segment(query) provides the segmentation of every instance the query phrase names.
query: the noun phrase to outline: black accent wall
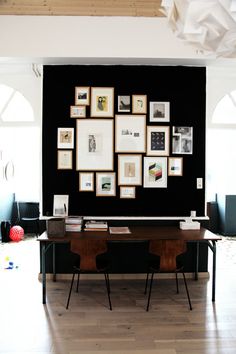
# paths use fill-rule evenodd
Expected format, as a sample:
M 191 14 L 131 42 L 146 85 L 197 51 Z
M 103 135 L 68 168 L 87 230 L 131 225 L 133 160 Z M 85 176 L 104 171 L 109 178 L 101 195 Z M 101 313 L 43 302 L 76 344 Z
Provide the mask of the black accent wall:
M 69 194 L 69 215 L 119 216 L 188 216 L 191 210 L 196 210 L 199 217 L 205 215 L 205 188 L 196 190 L 196 177 L 205 177 L 205 125 L 206 91 L 206 71 L 204 67 L 164 66 L 89 66 L 72 65 L 68 66 L 44 66 L 43 79 L 43 215 L 53 215 L 53 194 Z M 117 185 L 117 197 L 96 197 L 96 192 L 79 192 L 79 171 L 76 171 L 76 148 L 73 149 L 73 170 L 57 170 L 57 127 L 74 127 L 76 132 L 76 119 L 70 117 L 70 106 L 74 104 L 75 86 L 106 87 L 114 87 L 114 99 L 115 114 L 119 114 L 117 108 L 117 95 L 146 94 L 148 102 L 147 125 L 164 125 L 169 127 L 172 136 L 172 126 L 182 126 L 193 127 L 193 155 L 173 155 L 170 138 L 170 156 L 183 157 L 183 177 L 168 177 L 168 188 L 143 188 L 143 186 L 136 186 L 136 199 L 120 199 Z M 149 101 L 170 101 L 170 122 L 157 124 L 149 122 Z M 117 171 L 117 154 L 114 154 L 114 171 Z M 90 107 L 87 107 L 86 116 L 90 117 Z

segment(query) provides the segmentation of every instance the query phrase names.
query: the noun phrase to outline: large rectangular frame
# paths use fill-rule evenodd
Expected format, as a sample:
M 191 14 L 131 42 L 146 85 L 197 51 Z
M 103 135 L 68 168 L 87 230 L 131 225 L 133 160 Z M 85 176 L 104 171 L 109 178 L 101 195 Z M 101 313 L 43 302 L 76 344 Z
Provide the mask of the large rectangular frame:
M 114 168 L 114 140 L 113 127 L 114 123 L 113 119 L 77 119 L 76 132 L 77 139 L 76 140 L 76 169 L 80 171 L 112 171 Z

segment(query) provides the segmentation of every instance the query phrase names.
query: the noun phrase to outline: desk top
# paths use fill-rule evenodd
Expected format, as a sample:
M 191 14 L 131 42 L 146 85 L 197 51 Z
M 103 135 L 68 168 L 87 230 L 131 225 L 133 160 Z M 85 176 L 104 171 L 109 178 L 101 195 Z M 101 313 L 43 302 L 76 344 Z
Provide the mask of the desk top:
M 200 228 L 200 230 L 182 230 L 175 226 L 129 226 L 131 233 L 129 234 L 110 234 L 109 231 L 93 231 L 71 232 L 66 232 L 66 235 L 63 237 L 50 237 L 49 239 L 46 230 L 37 240 L 41 242 L 69 242 L 73 239 L 83 238 L 96 239 L 105 239 L 109 241 L 135 241 L 162 240 L 175 240 L 177 239 L 189 241 L 216 241 L 221 240 L 221 237 L 216 235 L 210 231 L 204 228 Z

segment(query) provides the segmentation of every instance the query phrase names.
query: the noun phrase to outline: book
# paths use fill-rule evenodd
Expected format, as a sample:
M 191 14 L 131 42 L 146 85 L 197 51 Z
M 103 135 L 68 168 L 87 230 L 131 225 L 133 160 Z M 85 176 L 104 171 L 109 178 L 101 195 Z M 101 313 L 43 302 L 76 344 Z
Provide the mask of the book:
M 68 224 L 79 224 L 81 225 L 83 221 L 82 217 L 78 216 L 70 216 L 66 218 L 65 219 L 65 223 Z
M 106 231 L 109 229 L 107 228 L 99 228 L 93 227 L 95 228 L 84 228 L 84 231 L 90 231 L 88 232 L 95 231 Z
M 110 234 L 130 234 L 131 232 L 129 228 L 130 227 L 109 227 L 109 230 Z
M 69 232 L 81 232 L 82 228 L 82 225 L 80 224 L 66 224 L 66 231 Z
M 85 223 L 85 227 L 88 228 L 108 228 L 108 226 L 107 222 L 101 221 L 88 221 Z

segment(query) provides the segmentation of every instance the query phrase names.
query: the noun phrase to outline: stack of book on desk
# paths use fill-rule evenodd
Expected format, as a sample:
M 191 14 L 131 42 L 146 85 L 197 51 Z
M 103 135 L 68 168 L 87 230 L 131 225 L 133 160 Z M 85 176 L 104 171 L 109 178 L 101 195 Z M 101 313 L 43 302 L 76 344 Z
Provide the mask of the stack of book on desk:
M 87 221 L 85 224 L 84 231 L 106 231 L 108 230 L 108 226 L 107 222 L 103 221 L 97 221 L 93 220 L 91 221 Z
M 80 232 L 82 230 L 82 226 L 83 220 L 81 216 L 70 216 L 65 218 L 65 226 L 66 232 Z

